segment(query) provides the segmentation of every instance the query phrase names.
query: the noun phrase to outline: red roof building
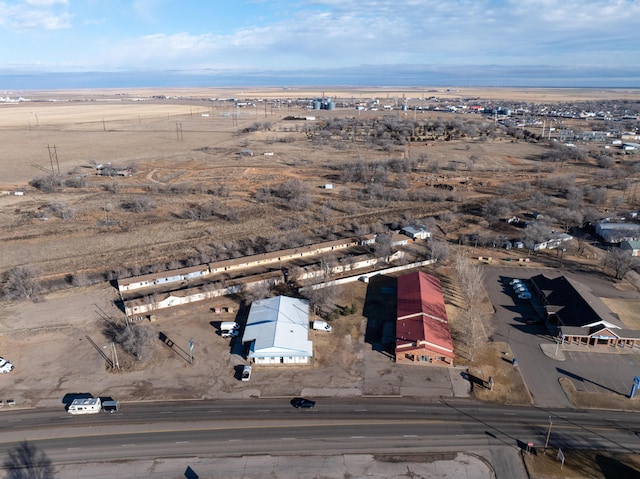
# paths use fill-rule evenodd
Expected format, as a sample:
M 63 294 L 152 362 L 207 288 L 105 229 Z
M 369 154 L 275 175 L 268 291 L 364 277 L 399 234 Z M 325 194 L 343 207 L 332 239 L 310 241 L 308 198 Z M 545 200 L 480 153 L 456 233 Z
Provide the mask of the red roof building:
M 423 272 L 416 272 L 398 277 L 397 296 L 396 346 L 395 353 L 397 362 L 409 361 L 432 364 L 452 366 L 454 357 L 453 345 L 449 329 L 443 294 L 439 279 Z

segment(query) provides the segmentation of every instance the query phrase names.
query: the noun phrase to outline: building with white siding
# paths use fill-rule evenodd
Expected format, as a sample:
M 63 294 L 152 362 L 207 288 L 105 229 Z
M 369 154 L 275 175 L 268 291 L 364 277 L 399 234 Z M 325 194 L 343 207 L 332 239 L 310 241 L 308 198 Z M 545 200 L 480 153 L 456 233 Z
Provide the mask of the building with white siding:
M 270 365 L 286 364 L 311 365 L 313 356 L 313 345 L 309 338 L 309 304 L 306 300 L 284 296 L 280 296 L 252 302 L 251 307 L 242 339 L 242 343 L 250 343 L 249 359 L 255 364 Z

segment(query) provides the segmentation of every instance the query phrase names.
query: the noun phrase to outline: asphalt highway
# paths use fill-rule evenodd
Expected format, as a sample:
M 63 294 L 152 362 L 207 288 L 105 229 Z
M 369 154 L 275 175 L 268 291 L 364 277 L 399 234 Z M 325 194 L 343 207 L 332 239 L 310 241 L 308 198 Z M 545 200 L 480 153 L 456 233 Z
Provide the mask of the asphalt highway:
M 130 458 L 183 457 L 193 455 L 222 456 L 250 454 L 340 454 L 366 452 L 464 451 L 479 447 L 524 447 L 531 442 L 537 448 L 543 447 L 551 424 L 549 447 L 601 449 L 640 453 L 640 417 L 633 413 L 513 407 L 444 400 L 438 403 L 419 403 L 408 400 L 377 398 L 353 400 L 322 399 L 314 410 L 298 410 L 292 407 L 289 398 L 264 400 L 163 402 L 123 404 L 119 413 L 69 416 L 62 406 L 58 409 L 4 410 L 0 415 L 0 453 L 3 457 L 20 442 L 26 440 L 45 451 L 53 463 L 120 460 Z

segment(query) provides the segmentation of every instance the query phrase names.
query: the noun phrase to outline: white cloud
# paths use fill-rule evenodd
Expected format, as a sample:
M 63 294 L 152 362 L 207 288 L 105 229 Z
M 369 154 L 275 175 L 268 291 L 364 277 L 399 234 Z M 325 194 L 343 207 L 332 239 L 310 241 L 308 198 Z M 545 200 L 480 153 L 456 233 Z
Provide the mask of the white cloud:
M 156 28 L 156 34 L 135 36 L 122 31 L 117 39 L 102 36 L 101 51 L 89 51 L 77 63 L 92 64 L 92 68 L 202 68 L 234 65 L 243 67 L 280 69 L 345 67 L 363 64 L 382 65 L 403 64 L 452 65 L 556 65 L 640 62 L 640 36 L 636 34 L 635 19 L 640 18 L 640 0 L 299 0 L 265 0 L 278 14 L 272 18 L 260 16 L 260 27 L 246 27 L 253 21 L 249 12 L 230 34 L 222 35 L 213 32 L 198 34 L 188 31 L 171 31 L 171 23 L 161 24 L 163 8 L 169 0 L 135 0 L 129 4 L 139 20 Z M 26 0 L 11 8 L 0 0 L 0 24 L 23 28 L 61 29 L 69 27 L 71 22 L 66 0 Z
M 2 19 L 0 24 L 14 31 L 21 31 L 42 29 L 47 30 L 57 30 L 70 28 L 72 16 L 65 11 L 58 11 L 60 7 L 64 10 L 68 4 L 67 0 L 27 0 L 13 4 L 5 2 L 0 2 L 0 15 Z
M 28 5 L 35 6 L 43 6 L 64 5 L 68 5 L 68 0 L 24 0 L 24 3 Z

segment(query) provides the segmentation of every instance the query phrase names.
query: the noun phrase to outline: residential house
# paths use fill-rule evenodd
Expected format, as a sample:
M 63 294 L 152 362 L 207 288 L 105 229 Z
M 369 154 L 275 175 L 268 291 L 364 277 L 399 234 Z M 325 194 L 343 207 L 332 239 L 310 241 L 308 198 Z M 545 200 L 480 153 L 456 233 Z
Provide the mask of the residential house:
M 431 234 L 428 230 L 426 226 L 422 225 L 410 225 L 402 228 L 402 232 L 410 238 L 416 240 L 414 239 L 419 239 L 424 240 L 431 237 Z
M 640 241 L 632 240 L 625 240 L 620 243 L 620 249 L 630 251 L 632 257 L 633 256 L 640 256 Z
M 533 244 L 533 250 L 536 251 L 548 249 L 554 249 L 562 247 L 566 247 L 566 243 L 572 240 L 573 236 L 565 233 L 556 234 L 556 235 L 548 240 Z

